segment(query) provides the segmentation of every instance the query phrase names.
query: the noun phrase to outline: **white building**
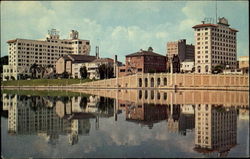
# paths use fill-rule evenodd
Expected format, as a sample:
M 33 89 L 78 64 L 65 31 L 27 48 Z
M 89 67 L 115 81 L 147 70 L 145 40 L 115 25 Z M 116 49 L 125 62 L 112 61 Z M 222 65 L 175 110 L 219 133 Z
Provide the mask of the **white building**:
M 230 68 L 236 68 L 237 66 L 237 46 L 236 33 L 238 32 L 236 29 L 230 28 L 227 19 L 223 17 L 224 18 L 219 18 L 219 22 L 217 24 L 205 23 L 203 20 L 203 24 L 199 24 L 194 26 L 195 36 L 195 71 L 198 73 L 212 73 L 212 70 L 214 66 L 221 65 L 227 66 Z
M 188 60 L 184 60 L 186 61 L 181 62 L 181 66 L 180 71 L 185 73 L 190 72 L 192 72 L 195 66 L 194 65 L 194 61 Z
M 29 69 L 31 65 L 35 63 L 39 65 L 46 66 L 50 65 L 54 66 L 58 58 L 64 55 L 68 54 L 89 55 L 90 49 L 90 40 L 84 40 L 78 39 L 78 32 L 73 29 L 70 33 L 70 39 L 60 39 L 58 32 L 54 28 L 48 32 L 46 39 L 42 40 L 38 40 L 16 39 L 7 41 L 8 45 L 9 65 L 3 65 L 3 80 L 7 80 L 7 78 L 11 78 L 19 79 L 21 74 L 24 75 L 26 74 L 29 75 Z
M 112 67 L 113 67 L 114 61 L 113 59 L 109 58 L 97 58 L 99 59 L 95 59 L 94 61 L 82 63 L 72 63 L 72 77 L 75 78 L 81 78 L 80 69 L 80 68 L 85 66 L 87 70 L 88 78 L 93 79 L 100 79 L 100 75 L 99 72 L 98 67 L 103 64 L 108 65 Z

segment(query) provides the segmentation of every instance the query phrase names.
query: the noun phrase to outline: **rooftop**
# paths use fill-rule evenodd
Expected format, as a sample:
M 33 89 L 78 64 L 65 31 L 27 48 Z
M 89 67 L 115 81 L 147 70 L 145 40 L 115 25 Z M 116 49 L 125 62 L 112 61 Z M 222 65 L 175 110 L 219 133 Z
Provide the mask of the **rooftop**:
M 139 52 L 134 53 L 127 55 L 126 56 L 126 57 L 141 56 L 161 56 L 166 57 L 162 55 L 151 51 L 140 50 Z
M 95 59 L 96 61 L 96 56 L 82 55 L 66 55 L 61 58 L 64 58 L 65 60 L 69 60 L 73 62 L 74 63 L 90 62 L 94 61 Z

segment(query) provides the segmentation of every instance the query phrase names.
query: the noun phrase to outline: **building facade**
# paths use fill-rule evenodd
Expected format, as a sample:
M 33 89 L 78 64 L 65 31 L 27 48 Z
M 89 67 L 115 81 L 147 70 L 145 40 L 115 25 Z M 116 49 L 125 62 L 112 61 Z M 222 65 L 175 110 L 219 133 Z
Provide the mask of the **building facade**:
M 119 77 L 122 76 L 130 75 L 138 73 L 153 73 L 166 72 L 166 57 L 162 55 L 155 53 L 154 53 L 152 48 L 149 48 L 148 51 L 142 50 L 142 49 L 138 52 L 130 54 L 126 56 L 126 62 L 125 66 L 122 66 L 118 68 L 118 75 Z
M 173 57 L 174 55 L 178 55 L 179 58 L 181 62 L 187 59 L 192 60 L 194 60 L 194 49 L 195 49 L 194 45 L 191 44 L 191 45 L 186 44 L 186 39 L 182 39 L 177 41 L 172 42 L 168 42 L 167 45 L 167 55 L 168 59 L 174 58 Z
M 94 61 L 94 60 L 98 58 L 95 56 L 79 55 L 66 55 L 64 56 L 59 58 L 56 62 L 56 72 L 57 74 L 61 74 L 65 72 L 67 72 L 70 76 L 75 75 L 72 73 L 76 73 L 75 72 L 73 68 L 73 64 L 78 65 L 84 64 L 85 63 Z
M 249 68 L 249 56 L 240 56 L 239 59 L 239 67 L 240 69 L 245 68 Z
M 237 64 L 237 41 L 236 36 L 237 30 L 229 27 L 228 21 L 227 19 L 223 17 L 224 18 L 219 18 L 219 22 L 216 24 L 207 23 L 203 22 L 204 23 L 193 26 L 193 27 L 195 34 L 195 69 L 196 73 L 212 73 L 213 68 L 218 65 L 222 65 L 223 67 L 232 68 L 236 68 Z
M 99 69 L 98 69 L 100 65 L 104 65 L 103 64 L 107 66 L 113 67 L 114 65 L 114 60 L 110 58 L 100 58 L 96 59 L 90 62 L 80 63 L 73 63 L 72 66 L 72 77 L 75 78 L 81 78 L 80 69 L 80 68 L 85 66 L 87 70 L 87 77 L 90 79 L 100 79 Z
M 194 66 L 195 68 L 194 63 L 194 61 L 184 60 L 186 61 L 181 62 L 180 71 L 186 73 L 190 73 L 194 71 Z
M 70 39 L 60 39 L 58 32 L 54 28 L 48 32 L 46 39 L 40 40 L 35 40 L 19 39 L 19 38 L 12 40 L 7 41 L 8 45 L 8 52 L 9 58 L 8 65 L 3 65 L 3 80 L 7 80 L 11 77 L 15 79 L 19 79 L 21 74 L 24 75 L 26 74 L 29 75 L 29 69 L 31 65 L 35 63 L 38 65 L 46 66 L 50 65 L 54 66 L 58 58 L 63 56 L 67 54 L 85 55 L 89 55 L 90 49 L 91 49 L 89 40 L 84 40 L 78 39 L 78 32 L 73 29 L 70 33 Z

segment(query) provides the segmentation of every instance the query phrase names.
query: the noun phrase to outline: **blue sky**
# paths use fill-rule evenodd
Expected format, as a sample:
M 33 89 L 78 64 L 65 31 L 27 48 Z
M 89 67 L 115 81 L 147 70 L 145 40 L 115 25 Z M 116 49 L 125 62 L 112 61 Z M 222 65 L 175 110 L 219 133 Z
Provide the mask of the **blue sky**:
M 1 4 L 1 56 L 7 55 L 7 40 L 18 38 L 29 39 L 44 39 L 48 30 L 54 28 L 60 31 L 60 38 L 68 38 L 69 30 L 78 30 L 80 39 L 85 39 L 90 40 L 92 48 L 90 55 L 95 55 L 95 47 L 97 44 L 100 48 L 100 57 L 113 57 L 116 53 L 120 61 L 124 62 L 124 56 L 128 54 L 136 52 L 141 49 L 146 49 L 151 45 L 155 52 L 166 55 L 166 43 L 169 41 L 175 41 L 181 39 L 187 39 L 187 43 L 194 43 L 194 33 L 192 26 L 199 24 L 206 17 L 211 17 L 215 19 L 215 1 L 121 1 L 117 2 L 107 1 L 98 2 L 84 1 L 63 1 L 59 2 L 55 1 L 33 1 L 9 2 L 3 1 Z M 249 20 L 248 16 L 249 10 L 248 5 L 248 1 L 217 1 L 218 17 L 223 17 L 227 18 L 231 27 L 239 30 L 237 37 L 237 47 L 238 56 L 249 56 Z

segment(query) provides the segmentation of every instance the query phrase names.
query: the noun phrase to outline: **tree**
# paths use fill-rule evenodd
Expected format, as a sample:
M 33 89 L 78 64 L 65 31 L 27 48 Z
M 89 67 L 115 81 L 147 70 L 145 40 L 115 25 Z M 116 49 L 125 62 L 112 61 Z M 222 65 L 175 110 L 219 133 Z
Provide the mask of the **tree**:
M 69 78 L 69 73 L 65 71 L 61 74 L 62 79 L 63 78 Z
M 98 68 L 98 70 L 100 77 L 100 79 L 111 78 L 114 76 L 113 67 L 109 65 L 102 64 L 102 66 L 101 64 Z
M 216 66 L 212 68 L 212 73 L 214 74 L 218 74 L 223 72 L 224 68 L 224 66 L 222 65 L 216 65 Z
M 9 80 L 9 76 L 5 76 L 5 79 L 8 80 Z
M 87 70 L 85 66 L 84 66 L 80 68 L 80 74 L 82 79 L 86 79 L 87 77 Z
M 37 71 L 38 65 L 35 63 L 31 65 L 29 71 L 31 73 L 31 77 L 32 79 L 36 78 Z
M 11 76 L 11 80 L 15 80 L 15 77 Z
M 0 70 L 2 74 L 3 72 L 3 65 L 8 65 L 8 56 L 4 56 L 0 58 Z

